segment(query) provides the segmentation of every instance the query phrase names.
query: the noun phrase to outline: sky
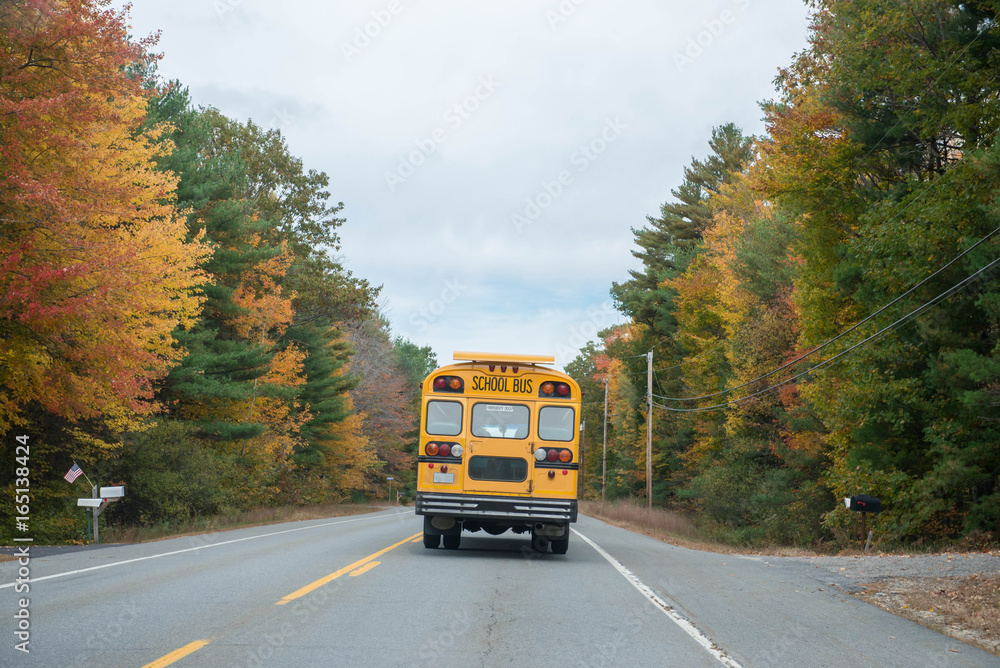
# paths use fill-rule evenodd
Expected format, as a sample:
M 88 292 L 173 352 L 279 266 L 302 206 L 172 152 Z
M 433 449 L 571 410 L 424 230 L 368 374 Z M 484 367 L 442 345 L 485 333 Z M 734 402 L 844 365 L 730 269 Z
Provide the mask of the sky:
M 691 159 L 706 157 L 712 128 L 733 121 L 748 135 L 764 133 L 759 102 L 774 97 L 773 78 L 806 44 L 808 12 L 803 0 L 504 0 L 493 3 L 446 0 L 133 0 L 129 23 L 136 38 L 161 30 L 159 74 L 188 86 L 195 105 L 216 107 L 229 117 L 281 130 L 291 153 L 330 177 L 331 200 L 345 203 L 337 258 L 356 276 L 382 287 L 380 298 L 395 334 L 432 349 L 443 366 L 457 350 L 553 355 L 561 368 L 601 329 L 626 321 L 610 300 L 611 283 L 629 280 L 629 269 L 638 269 L 633 233 L 671 197 Z

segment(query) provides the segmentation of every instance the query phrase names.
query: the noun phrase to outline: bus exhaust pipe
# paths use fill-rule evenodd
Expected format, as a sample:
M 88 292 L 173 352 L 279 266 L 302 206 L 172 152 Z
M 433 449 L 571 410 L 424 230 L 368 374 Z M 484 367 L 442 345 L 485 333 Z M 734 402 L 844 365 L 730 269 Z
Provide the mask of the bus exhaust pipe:
M 539 552 L 544 552 L 548 551 L 550 543 L 549 538 L 541 533 L 544 526 L 542 523 L 535 523 L 532 533 L 532 547 Z

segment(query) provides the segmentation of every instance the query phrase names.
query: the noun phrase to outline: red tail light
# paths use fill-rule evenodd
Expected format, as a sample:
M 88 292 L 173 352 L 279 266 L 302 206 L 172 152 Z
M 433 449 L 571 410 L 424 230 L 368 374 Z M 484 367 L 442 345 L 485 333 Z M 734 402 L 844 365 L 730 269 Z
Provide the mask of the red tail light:
M 571 387 L 566 383 L 560 383 L 548 381 L 541 384 L 539 390 L 539 396 L 546 397 L 571 398 Z
M 549 449 L 546 456 L 546 459 L 551 462 L 555 462 L 558 458 L 558 449 Z
M 438 448 L 438 455 L 447 457 L 451 455 L 451 445 L 447 443 L 442 443 Z
M 464 382 L 461 377 L 453 376 L 439 376 L 433 380 L 433 387 L 435 392 L 464 392 Z

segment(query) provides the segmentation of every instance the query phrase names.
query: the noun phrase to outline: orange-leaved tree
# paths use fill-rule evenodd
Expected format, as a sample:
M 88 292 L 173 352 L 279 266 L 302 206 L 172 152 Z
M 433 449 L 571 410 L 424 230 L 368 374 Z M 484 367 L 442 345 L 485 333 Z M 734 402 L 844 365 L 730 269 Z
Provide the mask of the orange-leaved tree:
M 156 38 L 131 43 L 126 36 L 125 11 L 108 10 L 109 0 L 16 0 L 0 5 L 0 271 L 0 432 L 24 421 L 23 408 L 34 401 L 47 412 L 69 419 L 142 414 L 152 410 L 151 380 L 163 375 L 179 354 L 170 332 L 196 315 L 200 301 L 191 288 L 203 279 L 197 267 L 206 252 L 199 242 L 186 240 L 187 228 L 173 206 L 176 178 L 153 168 L 153 160 L 169 147 L 158 141 L 165 127 L 143 128 L 147 95 L 140 72 L 150 59 L 145 50 Z

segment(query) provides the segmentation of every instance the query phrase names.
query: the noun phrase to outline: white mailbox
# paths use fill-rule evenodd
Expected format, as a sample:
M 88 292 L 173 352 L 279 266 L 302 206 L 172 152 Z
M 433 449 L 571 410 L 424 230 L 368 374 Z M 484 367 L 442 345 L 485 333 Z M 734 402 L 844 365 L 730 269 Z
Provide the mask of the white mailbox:
M 110 499 L 115 499 L 124 497 L 124 486 L 115 486 L 111 487 L 101 487 L 99 495 L 101 498 Z
M 102 499 L 96 498 L 78 498 L 78 506 L 83 507 L 87 507 L 96 508 L 100 506 L 102 502 Z

